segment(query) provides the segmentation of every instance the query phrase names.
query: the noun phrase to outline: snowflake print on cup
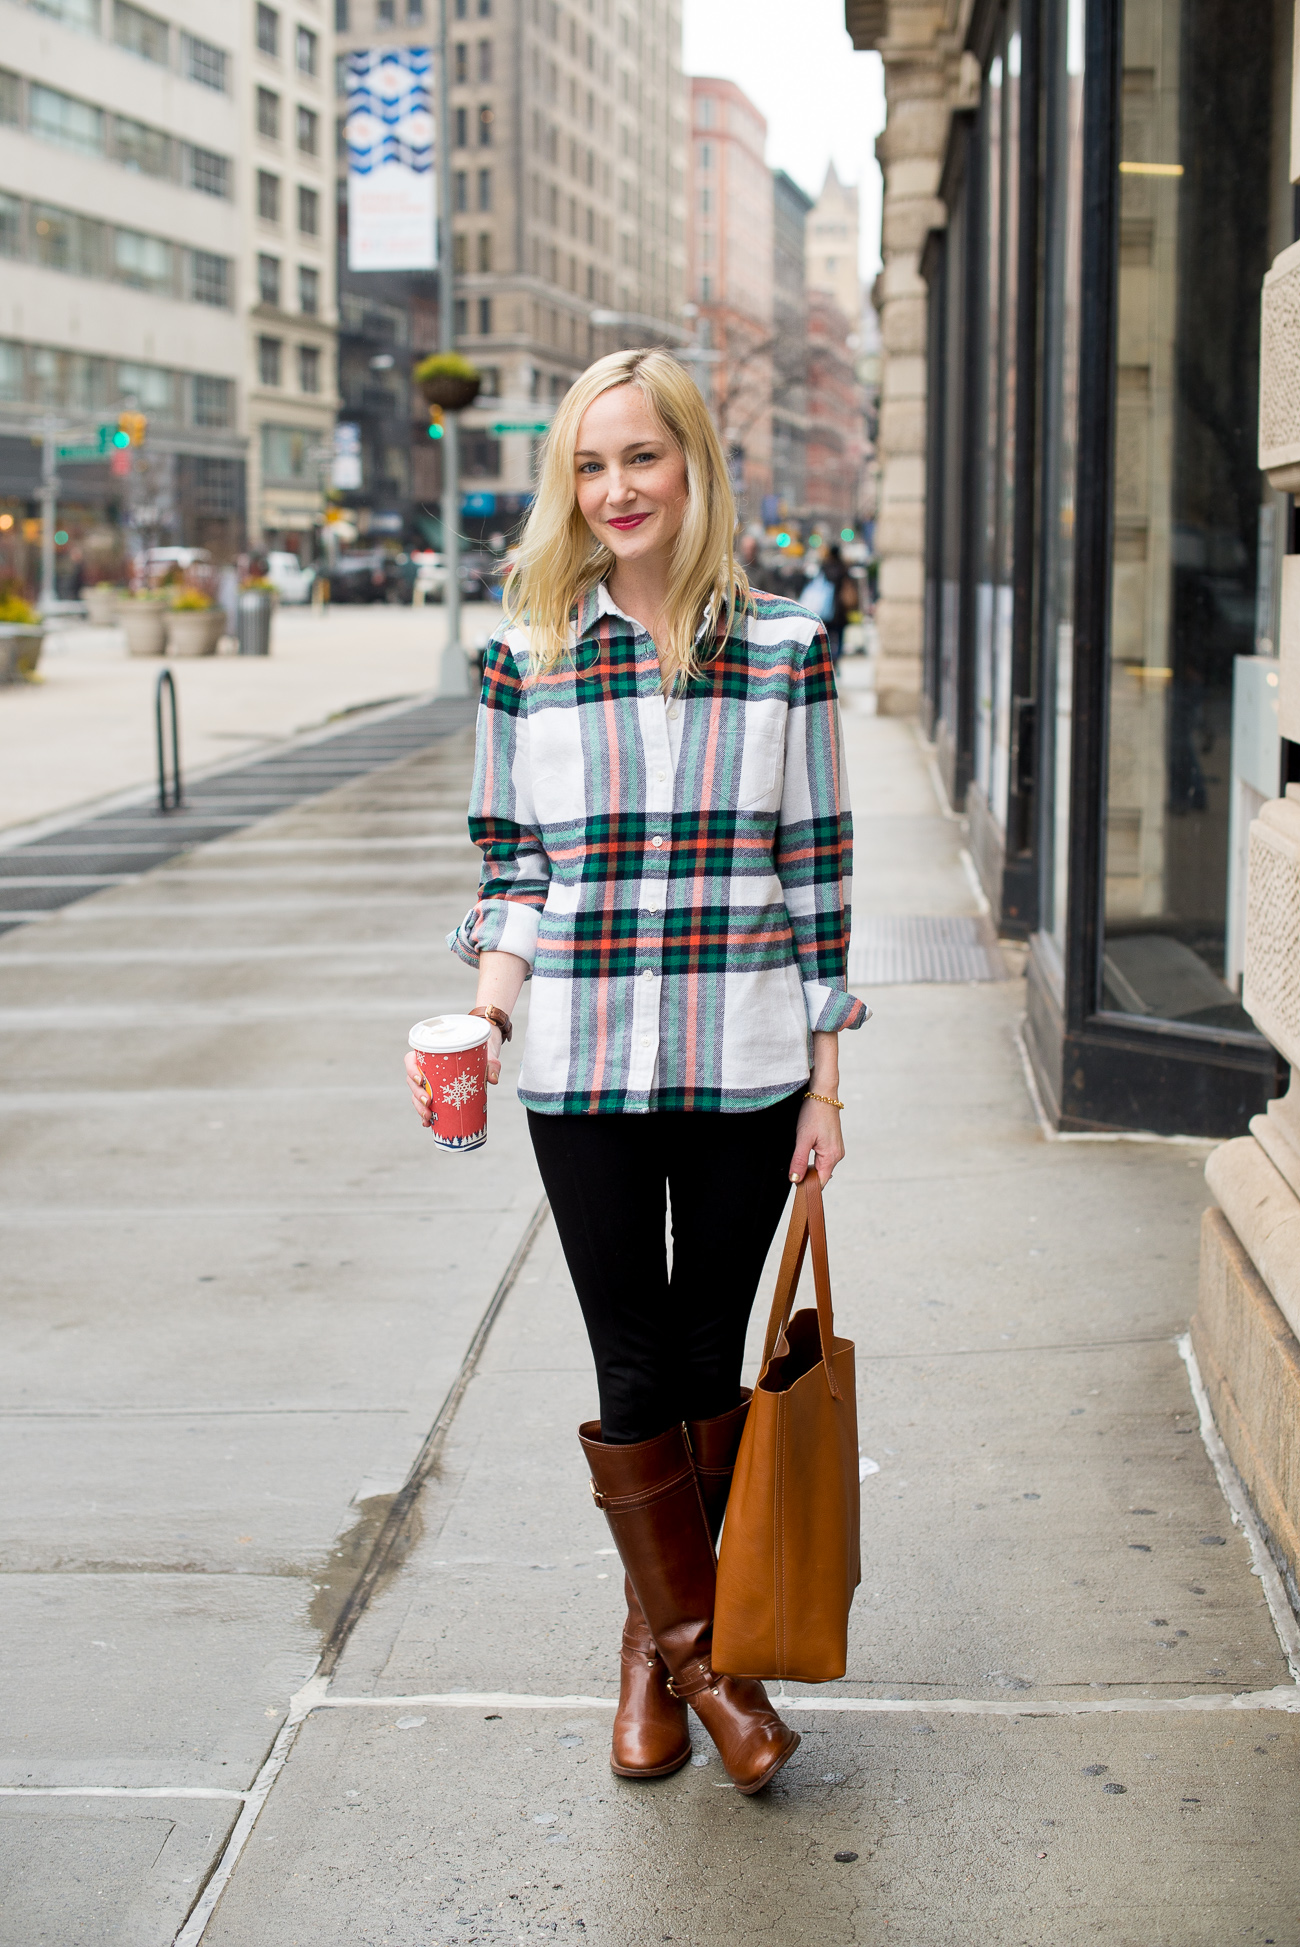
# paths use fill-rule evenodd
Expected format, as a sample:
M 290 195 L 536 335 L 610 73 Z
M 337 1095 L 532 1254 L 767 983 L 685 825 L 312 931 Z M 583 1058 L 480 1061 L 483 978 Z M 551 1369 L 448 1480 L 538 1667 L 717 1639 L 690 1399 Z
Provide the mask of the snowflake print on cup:
M 407 1037 L 425 1081 L 433 1116 L 431 1132 L 436 1143 L 446 1150 L 476 1149 L 486 1141 L 487 1092 L 486 1087 L 487 1041 L 491 1025 L 481 1018 L 462 1015 L 447 1015 L 418 1022 Z

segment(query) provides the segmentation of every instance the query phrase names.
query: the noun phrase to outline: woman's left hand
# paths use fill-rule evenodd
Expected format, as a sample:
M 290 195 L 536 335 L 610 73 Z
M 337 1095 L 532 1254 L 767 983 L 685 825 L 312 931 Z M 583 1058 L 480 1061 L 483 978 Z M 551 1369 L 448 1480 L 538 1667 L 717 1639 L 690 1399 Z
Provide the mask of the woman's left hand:
M 843 1158 L 845 1153 L 839 1110 L 827 1103 L 814 1099 L 804 1099 L 799 1116 L 794 1153 L 790 1163 L 789 1174 L 792 1182 L 800 1181 L 808 1168 L 810 1151 L 815 1151 L 815 1166 L 823 1189 L 828 1184 L 836 1166 Z

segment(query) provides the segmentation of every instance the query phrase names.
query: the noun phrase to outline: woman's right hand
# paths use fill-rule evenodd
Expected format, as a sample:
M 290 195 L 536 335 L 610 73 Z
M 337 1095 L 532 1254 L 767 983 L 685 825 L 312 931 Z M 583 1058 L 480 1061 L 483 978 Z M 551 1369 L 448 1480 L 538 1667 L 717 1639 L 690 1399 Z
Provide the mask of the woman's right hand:
M 413 1104 L 425 1128 L 432 1127 L 432 1104 L 429 1090 L 414 1051 L 408 1051 L 405 1058 L 405 1068 Z M 487 1054 L 486 1080 L 494 1086 L 500 1080 L 502 1037 L 500 1030 L 493 1025 L 486 1044 Z

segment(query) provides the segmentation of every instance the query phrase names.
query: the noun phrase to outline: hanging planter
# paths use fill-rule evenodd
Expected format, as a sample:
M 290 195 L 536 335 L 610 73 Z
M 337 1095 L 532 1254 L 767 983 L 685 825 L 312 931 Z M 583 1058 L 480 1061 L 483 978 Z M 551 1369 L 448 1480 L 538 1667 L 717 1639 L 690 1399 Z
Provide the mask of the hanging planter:
M 482 383 L 482 375 L 472 363 L 456 352 L 434 354 L 420 362 L 414 369 L 414 380 L 429 405 L 439 407 L 446 411 L 460 411 L 472 405 L 477 397 Z

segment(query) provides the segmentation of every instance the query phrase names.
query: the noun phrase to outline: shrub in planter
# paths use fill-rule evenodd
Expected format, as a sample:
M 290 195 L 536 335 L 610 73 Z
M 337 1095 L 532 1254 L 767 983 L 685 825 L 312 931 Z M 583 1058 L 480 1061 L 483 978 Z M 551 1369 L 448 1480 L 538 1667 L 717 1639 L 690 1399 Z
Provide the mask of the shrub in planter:
M 172 598 L 167 629 L 167 653 L 174 657 L 198 657 L 215 654 L 218 641 L 225 628 L 225 612 L 199 591 L 191 588 L 183 588 Z
M 456 352 L 434 354 L 420 362 L 414 369 L 414 380 L 428 403 L 452 411 L 459 411 L 473 404 L 478 395 L 483 377 L 476 366 Z

